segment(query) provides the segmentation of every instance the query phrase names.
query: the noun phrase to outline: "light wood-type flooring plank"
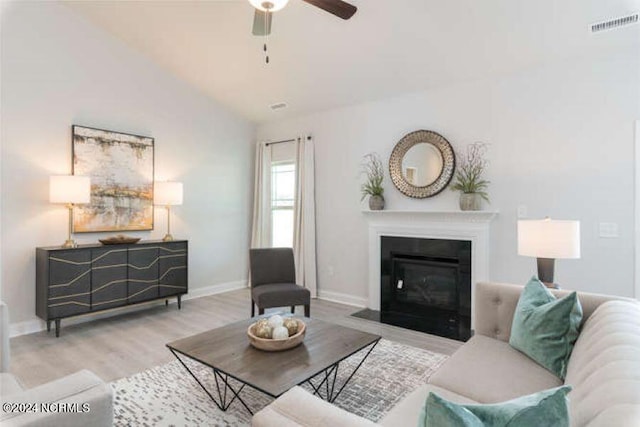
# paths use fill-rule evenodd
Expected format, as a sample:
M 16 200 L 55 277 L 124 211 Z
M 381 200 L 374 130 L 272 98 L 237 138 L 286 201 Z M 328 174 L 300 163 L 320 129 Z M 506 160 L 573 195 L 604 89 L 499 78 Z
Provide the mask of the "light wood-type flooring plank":
M 82 369 L 89 369 L 106 381 L 110 381 L 135 374 L 149 368 L 172 361 L 173 357 L 164 344 L 168 342 L 224 325 L 231 322 L 248 318 L 250 313 L 249 291 L 245 289 L 183 301 L 181 311 L 174 302 L 167 307 L 162 302 L 149 305 L 142 310 L 70 325 L 63 320 L 60 338 L 55 338 L 54 332 L 40 332 L 11 339 L 11 370 L 25 387 L 29 388 L 61 377 Z M 311 316 L 345 326 L 380 335 L 386 339 L 444 354 L 452 354 L 462 343 L 452 340 L 349 316 L 360 309 L 351 306 L 317 299 L 311 302 Z M 296 312 L 302 316 L 302 307 L 297 307 Z

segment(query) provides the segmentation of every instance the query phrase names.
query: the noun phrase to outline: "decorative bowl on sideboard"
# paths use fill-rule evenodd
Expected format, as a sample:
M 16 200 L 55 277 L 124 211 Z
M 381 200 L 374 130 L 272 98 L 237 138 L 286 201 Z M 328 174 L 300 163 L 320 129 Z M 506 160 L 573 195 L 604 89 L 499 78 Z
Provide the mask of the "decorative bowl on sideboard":
M 286 339 L 273 339 L 257 337 L 254 333 L 254 329 L 257 323 L 257 322 L 251 324 L 248 329 L 247 332 L 250 344 L 254 347 L 261 350 L 266 351 L 274 352 L 287 350 L 295 347 L 299 345 L 303 342 L 306 330 L 306 326 L 304 322 L 298 319 L 294 319 L 298 322 L 298 332 L 290 336 Z
M 130 237 L 122 235 L 118 235 L 104 239 L 99 239 L 99 242 L 104 245 L 127 244 L 134 244 L 141 240 L 141 238 L 135 237 Z

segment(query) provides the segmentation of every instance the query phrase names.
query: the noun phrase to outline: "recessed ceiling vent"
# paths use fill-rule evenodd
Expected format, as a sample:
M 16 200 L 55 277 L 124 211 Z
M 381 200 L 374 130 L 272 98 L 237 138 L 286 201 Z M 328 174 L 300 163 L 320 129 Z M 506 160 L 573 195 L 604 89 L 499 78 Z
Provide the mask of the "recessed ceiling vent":
M 284 102 L 279 102 L 281 103 L 276 103 L 269 106 L 272 111 L 278 111 L 287 108 L 288 105 Z
M 639 13 L 635 13 L 630 15 L 609 20 L 596 23 L 590 25 L 590 29 L 591 33 L 595 33 L 609 30 L 616 29 L 620 27 L 633 24 L 637 24 L 639 21 Z

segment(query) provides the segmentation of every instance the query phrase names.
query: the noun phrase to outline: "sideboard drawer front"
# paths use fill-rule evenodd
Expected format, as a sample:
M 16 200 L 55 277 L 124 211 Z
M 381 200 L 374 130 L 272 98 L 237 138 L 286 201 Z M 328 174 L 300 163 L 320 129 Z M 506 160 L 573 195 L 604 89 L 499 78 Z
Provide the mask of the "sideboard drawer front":
M 90 311 L 90 296 L 88 293 L 84 295 L 76 295 L 65 297 L 61 297 L 54 299 L 49 299 L 48 309 L 49 317 L 51 319 L 67 317 L 80 314 L 87 313 Z
M 141 246 L 129 249 L 128 254 L 128 302 L 131 303 L 144 301 L 153 299 L 158 297 L 158 246 L 154 245 Z
M 168 296 L 187 292 L 187 244 L 182 242 L 164 244 L 160 247 L 159 254 L 159 288 L 160 296 Z
M 49 275 L 48 300 L 52 300 L 56 301 L 62 297 L 89 295 L 90 290 L 91 260 L 89 252 L 69 251 L 58 251 L 49 256 Z
M 100 310 L 113 307 L 121 306 L 127 302 L 127 248 L 122 248 L 114 249 L 108 248 L 103 249 L 95 249 L 92 251 L 91 306 L 91 310 Z
M 46 321 L 49 329 L 52 321 L 56 321 L 56 336 L 59 336 L 60 320 L 73 316 L 93 313 L 162 298 L 177 297 L 179 309 L 182 295 L 188 291 L 188 242 L 184 240 L 166 242 L 157 240 L 140 242 L 135 244 L 104 245 L 100 244 L 86 244 L 73 248 L 64 248 L 59 246 L 41 247 L 36 248 L 36 299 L 35 310 L 38 317 Z

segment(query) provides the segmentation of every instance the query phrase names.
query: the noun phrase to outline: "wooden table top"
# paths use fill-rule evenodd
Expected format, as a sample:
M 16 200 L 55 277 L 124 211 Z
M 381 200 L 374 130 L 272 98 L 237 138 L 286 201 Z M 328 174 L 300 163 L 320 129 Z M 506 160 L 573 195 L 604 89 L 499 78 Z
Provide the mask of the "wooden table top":
M 302 318 L 307 327 L 305 338 L 302 344 L 294 348 L 280 352 L 267 352 L 253 348 L 249 343 L 247 332 L 249 326 L 256 319 L 248 319 L 168 343 L 166 347 L 216 369 L 273 397 L 279 396 L 294 386 L 302 383 L 322 371 L 380 339 L 380 336 L 337 325 L 316 319 Z

